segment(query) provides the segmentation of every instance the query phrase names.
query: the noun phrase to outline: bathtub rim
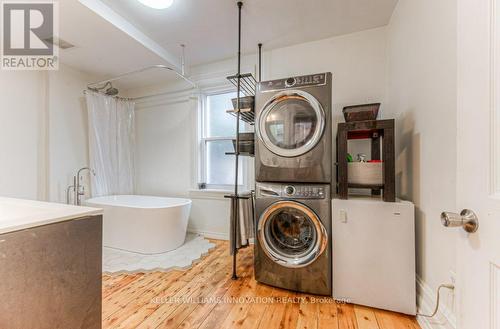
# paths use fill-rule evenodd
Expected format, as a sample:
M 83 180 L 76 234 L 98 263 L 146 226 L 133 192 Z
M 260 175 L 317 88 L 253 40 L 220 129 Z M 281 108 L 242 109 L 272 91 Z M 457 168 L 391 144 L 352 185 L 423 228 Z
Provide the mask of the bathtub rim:
M 116 195 L 109 195 L 90 198 L 85 200 L 83 203 L 91 207 L 95 207 L 96 206 L 100 207 L 104 206 L 113 207 L 118 207 L 138 209 L 148 209 L 152 210 L 157 209 L 166 209 L 178 207 L 188 206 L 192 204 L 192 199 L 177 197 L 168 197 L 149 195 L 123 194 Z M 113 203 L 103 202 L 98 199 L 112 198 L 113 197 L 139 197 L 159 199 L 170 200 L 176 200 L 177 202 L 173 204 L 162 206 L 157 205 L 153 206 L 141 205 L 134 205 L 123 203 L 118 202 L 120 201 L 113 201 L 117 203 Z

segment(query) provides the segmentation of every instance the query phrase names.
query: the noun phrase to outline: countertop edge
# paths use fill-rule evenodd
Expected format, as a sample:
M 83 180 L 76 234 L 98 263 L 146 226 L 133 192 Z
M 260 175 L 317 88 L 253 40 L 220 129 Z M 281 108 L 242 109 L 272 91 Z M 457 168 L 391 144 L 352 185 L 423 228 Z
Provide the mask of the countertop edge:
M 10 226 L 4 227 L 0 227 L 0 235 L 14 232 L 24 230 L 26 230 L 42 226 L 64 222 L 74 220 L 82 220 L 91 217 L 102 215 L 103 211 L 101 209 L 97 209 L 93 211 L 88 211 L 77 214 L 73 214 L 51 218 L 43 219 L 37 221 L 33 221 L 24 223 L 14 224 Z

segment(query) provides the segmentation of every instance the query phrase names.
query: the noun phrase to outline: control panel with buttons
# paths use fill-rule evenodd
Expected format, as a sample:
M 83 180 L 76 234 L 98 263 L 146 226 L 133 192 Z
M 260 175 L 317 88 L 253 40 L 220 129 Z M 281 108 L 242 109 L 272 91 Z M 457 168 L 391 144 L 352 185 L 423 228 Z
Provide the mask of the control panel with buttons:
M 325 195 L 324 187 L 320 186 L 308 185 L 284 185 L 283 190 L 282 197 L 289 197 L 297 199 L 324 199 Z
M 257 184 L 256 195 L 258 197 L 284 198 L 291 199 L 324 199 L 328 197 L 329 192 L 325 186 L 326 185 L 308 185 L 288 183 L 289 184 L 275 184 L 271 183 L 267 184 L 263 183 Z
M 321 73 L 323 74 L 318 74 L 302 76 L 292 77 L 286 79 L 282 79 L 262 82 L 259 85 L 260 91 L 263 92 L 274 91 L 282 89 L 307 87 L 325 85 L 326 83 L 326 73 Z

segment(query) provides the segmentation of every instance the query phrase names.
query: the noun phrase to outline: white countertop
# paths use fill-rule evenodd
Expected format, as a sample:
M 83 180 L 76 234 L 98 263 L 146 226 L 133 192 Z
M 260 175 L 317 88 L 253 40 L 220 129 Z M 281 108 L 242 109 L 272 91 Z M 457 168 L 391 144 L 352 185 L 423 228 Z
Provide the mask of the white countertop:
M 29 200 L 0 197 L 0 234 L 21 230 L 64 221 L 88 216 L 99 215 L 103 213 L 102 209 L 69 205 L 64 204 L 44 202 Z

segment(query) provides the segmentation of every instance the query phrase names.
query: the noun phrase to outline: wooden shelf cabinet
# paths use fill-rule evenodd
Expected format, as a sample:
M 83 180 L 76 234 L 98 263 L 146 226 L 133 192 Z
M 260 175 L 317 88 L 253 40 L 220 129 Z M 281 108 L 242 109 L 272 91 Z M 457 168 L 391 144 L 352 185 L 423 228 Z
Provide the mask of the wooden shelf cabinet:
M 395 119 L 388 120 L 376 120 L 339 123 L 337 135 L 337 194 L 340 199 L 348 199 L 349 188 L 368 188 L 372 190 L 372 195 L 380 195 L 381 191 L 383 192 L 383 200 L 387 202 L 395 202 Z M 348 139 L 366 139 L 370 140 L 371 146 L 371 160 L 383 160 L 383 185 L 348 184 L 348 162 L 347 158 L 348 150 Z

